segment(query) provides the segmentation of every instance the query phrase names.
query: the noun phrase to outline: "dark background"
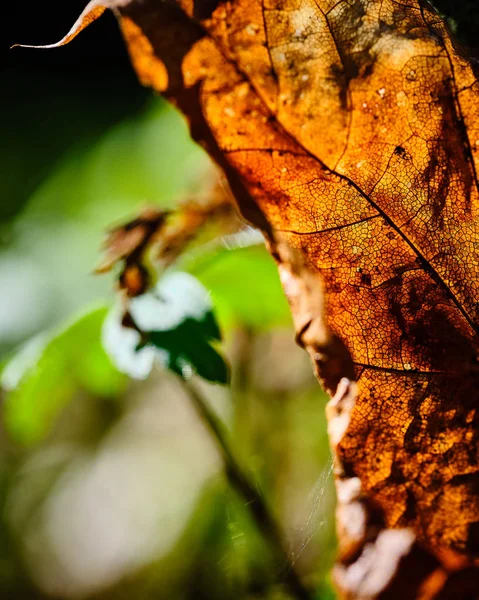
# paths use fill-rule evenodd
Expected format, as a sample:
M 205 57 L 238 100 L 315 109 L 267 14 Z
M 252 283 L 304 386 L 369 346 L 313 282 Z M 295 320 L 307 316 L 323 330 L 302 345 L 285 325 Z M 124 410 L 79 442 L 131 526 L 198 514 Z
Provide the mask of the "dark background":
M 126 49 L 114 17 L 109 11 L 67 46 L 50 50 L 10 48 L 14 43 L 47 44 L 60 40 L 73 24 L 85 6 L 85 0 L 51 1 L 6 2 L 2 8 L 7 10 L 2 15 L 3 28 L 1 38 L 1 79 L 0 116 L 2 174 L 0 178 L 0 220 L 7 220 L 19 212 L 31 193 L 46 174 L 49 168 L 72 141 L 88 143 L 120 120 L 140 110 L 151 92 L 140 87 L 130 65 Z

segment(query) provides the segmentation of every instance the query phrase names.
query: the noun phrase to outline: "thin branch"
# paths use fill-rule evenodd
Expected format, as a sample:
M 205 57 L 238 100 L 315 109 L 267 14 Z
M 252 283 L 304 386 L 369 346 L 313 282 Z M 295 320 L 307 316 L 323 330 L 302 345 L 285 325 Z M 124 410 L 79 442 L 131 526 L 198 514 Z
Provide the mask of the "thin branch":
M 235 458 L 230 447 L 224 428 L 209 406 L 206 400 L 196 386 L 186 381 L 185 386 L 189 393 L 195 407 L 200 416 L 210 430 L 223 459 L 228 480 L 242 498 L 252 518 L 268 545 L 273 556 L 278 563 L 284 566 L 284 578 L 283 582 L 288 588 L 292 596 L 299 600 L 311 600 L 312 596 L 302 583 L 288 554 L 284 547 L 280 530 L 265 501 L 256 488 L 254 483 L 243 470 Z

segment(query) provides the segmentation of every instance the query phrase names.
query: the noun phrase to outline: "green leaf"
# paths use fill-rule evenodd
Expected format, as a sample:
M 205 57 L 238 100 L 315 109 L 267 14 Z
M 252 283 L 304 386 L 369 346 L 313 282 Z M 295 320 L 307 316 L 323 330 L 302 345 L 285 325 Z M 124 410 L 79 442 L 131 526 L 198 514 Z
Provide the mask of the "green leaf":
M 264 244 L 248 247 L 231 249 L 221 248 L 189 260 L 184 267 L 199 279 L 204 286 L 210 291 L 220 324 L 224 328 L 238 326 L 245 326 L 257 331 L 264 331 L 272 328 L 292 325 L 289 307 L 280 283 L 276 265 L 265 249 Z
M 207 291 L 197 279 L 188 273 L 180 272 L 173 272 L 165 275 L 153 290 L 131 300 L 128 309 L 137 329 L 122 326 L 123 310 L 113 309 L 107 319 L 103 332 L 104 345 L 119 369 L 133 378 L 143 379 L 149 375 L 155 361 L 162 363 L 174 372 L 185 378 L 195 373 L 212 382 L 224 384 L 228 382 L 229 370 L 225 360 L 212 344 L 221 340 L 221 332 L 212 309 L 211 299 Z
M 223 358 L 209 342 L 216 337 L 216 331 L 212 337 L 212 322 L 216 325 L 215 330 L 219 331 L 212 312 L 208 312 L 208 319 L 201 321 L 188 318 L 181 322 L 175 329 L 167 331 L 156 331 L 148 333 L 148 343 L 168 353 L 167 366 L 182 377 L 187 376 L 189 368 L 205 379 L 216 383 L 227 384 L 229 379 L 229 370 Z
M 220 341 L 222 340 L 222 336 L 220 328 L 213 311 L 208 311 L 205 315 L 203 321 L 202 321 L 204 329 L 205 335 L 210 338 L 214 340 Z
M 107 312 L 107 307 L 102 307 L 83 314 L 58 333 L 47 340 L 34 363 L 28 365 L 15 386 L 7 392 L 4 408 L 4 420 L 7 430 L 16 441 L 26 444 L 30 444 L 40 441 L 51 429 L 60 412 L 78 390 L 82 389 L 95 396 L 102 397 L 114 397 L 119 395 L 125 387 L 126 379 L 112 364 L 101 344 L 101 328 Z M 5 366 L 2 376 L 2 380 L 8 381 L 8 373 L 15 366 L 13 362 L 21 357 L 17 356 Z

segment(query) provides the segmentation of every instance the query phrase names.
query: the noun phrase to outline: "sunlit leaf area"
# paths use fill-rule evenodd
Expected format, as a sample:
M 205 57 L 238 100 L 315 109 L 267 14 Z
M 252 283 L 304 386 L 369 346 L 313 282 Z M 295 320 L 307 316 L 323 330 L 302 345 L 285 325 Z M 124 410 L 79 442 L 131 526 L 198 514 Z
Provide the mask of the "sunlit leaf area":
M 68 48 L 55 51 L 14 50 L 1 60 L 6 91 L 1 98 L 2 172 L 0 179 L 0 364 L 2 426 L 0 444 L 0 599 L 231 599 L 296 597 L 288 583 L 292 568 L 315 599 L 334 598 L 329 576 L 335 552 L 334 495 L 324 413 L 326 398 L 314 378 L 307 355 L 295 345 L 291 319 L 274 264 L 258 235 L 248 229 L 233 237 L 218 233 L 196 243 L 158 279 L 150 293 L 132 302 L 131 309 L 143 335 L 120 324 L 114 272 L 95 276 L 105 231 L 132 217 L 149 205 L 167 211 L 203 193 L 213 170 L 204 152 L 190 140 L 185 121 L 172 107 L 139 86 L 131 69 L 113 17 L 108 15 Z M 31 15 L 19 6 L 9 42 L 43 43 L 58 40 L 84 5 L 80 2 L 31 6 Z M 261 522 L 257 505 L 266 510 L 275 530 Z M 234 469 L 243 473 L 248 485 L 235 483 Z

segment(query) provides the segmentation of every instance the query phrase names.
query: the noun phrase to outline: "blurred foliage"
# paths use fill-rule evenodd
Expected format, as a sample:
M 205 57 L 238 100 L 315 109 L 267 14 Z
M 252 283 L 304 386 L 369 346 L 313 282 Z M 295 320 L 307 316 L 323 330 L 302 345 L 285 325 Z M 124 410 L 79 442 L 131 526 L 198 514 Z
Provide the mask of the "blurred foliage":
M 5 291 L 0 298 L 0 310 L 10 318 L 0 323 L 0 347 L 6 349 L 82 307 L 91 299 L 108 297 L 109 281 L 90 276 L 98 257 L 98 252 L 104 229 L 148 202 L 154 201 L 162 206 L 173 206 L 176 201 L 193 193 L 206 164 L 206 158 L 200 150 L 189 142 L 186 126 L 164 102 L 151 101 L 137 117 L 120 122 L 86 147 L 84 138 L 77 144 L 75 140 L 36 189 L 15 221 L 5 227 L 9 250 L 0 255 L 0 273 Z M 81 118 L 88 119 L 89 111 L 85 111 Z
M 124 391 L 126 380 L 113 366 L 101 343 L 101 328 L 106 315 L 107 309 L 103 307 L 88 312 L 75 320 L 58 334 L 54 334 L 50 340 L 41 339 L 33 340 L 5 365 L 2 374 L 2 386 L 9 392 L 4 407 L 4 423 L 10 435 L 19 442 L 29 444 L 40 441 L 52 427 L 59 413 L 79 389 L 99 398 L 115 398 Z
M 101 345 L 101 329 L 106 312 L 114 302 L 111 278 L 92 275 L 105 229 L 133 215 L 148 204 L 169 208 L 205 192 L 204 182 L 211 177 L 208 158 L 190 140 L 184 120 L 160 99 L 133 92 L 116 75 L 76 84 L 69 78 L 37 77 L 18 83 L 18 97 L 25 97 L 30 84 L 38 85 L 38 101 L 27 110 L 8 96 L 12 119 L 3 122 L 9 147 L 5 157 L 6 173 L 1 182 L 0 276 L 3 284 L 0 299 L 0 349 L 3 353 L 1 378 L 4 425 L 0 442 L 0 586 L 2 599 L 82 598 L 92 600 L 179 598 L 231 600 L 289 597 L 281 583 L 281 565 L 275 565 L 244 504 L 229 484 L 215 446 L 178 379 L 158 366 L 146 381 L 134 382 L 115 370 Z M 230 388 L 204 383 L 203 392 L 227 427 L 234 452 L 272 508 L 299 573 L 318 599 L 333 598 L 328 577 L 335 548 L 333 509 L 334 499 L 322 393 L 313 377 L 307 356 L 295 344 L 288 307 L 279 283 L 276 266 L 255 236 L 245 242 L 200 242 L 181 258 L 179 267 L 197 277 L 211 294 L 233 376 Z M 88 101 L 92 89 L 98 90 L 94 103 Z
M 211 292 L 220 322 L 225 329 L 240 325 L 259 331 L 264 331 L 272 328 L 291 325 L 291 318 L 288 305 L 280 284 L 276 268 L 263 246 L 256 245 L 232 250 L 225 247 L 202 251 L 184 259 L 184 264 Z

